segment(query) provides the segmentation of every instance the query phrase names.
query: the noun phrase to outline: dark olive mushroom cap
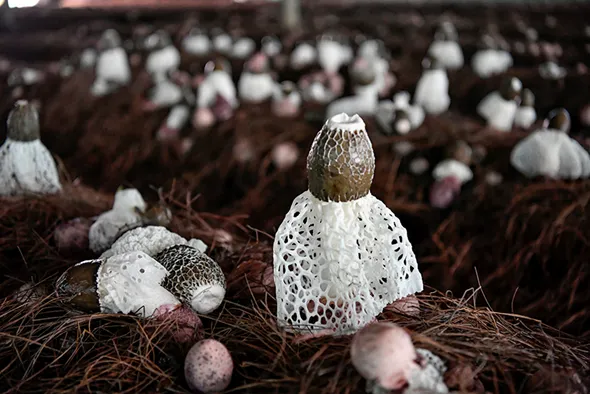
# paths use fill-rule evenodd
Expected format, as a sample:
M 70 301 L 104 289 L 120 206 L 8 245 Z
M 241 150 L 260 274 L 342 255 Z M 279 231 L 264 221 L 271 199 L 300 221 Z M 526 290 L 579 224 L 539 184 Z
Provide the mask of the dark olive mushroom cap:
M 471 164 L 473 157 L 473 150 L 468 143 L 462 140 L 458 140 L 451 144 L 447 149 L 446 154 L 448 158 L 454 159 L 465 164 L 469 166 Z
M 294 83 L 289 81 L 285 81 L 281 83 L 281 90 L 284 96 L 287 96 L 296 91 L 296 87 Z
M 194 292 L 199 286 L 217 284 L 224 288 L 226 287 L 225 277 L 222 270 L 216 262 L 205 254 L 190 246 L 186 245 L 176 245 L 166 249 L 155 256 L 154 259 L 164 266 L 169 273 L 162 283 L 162 286 L 182 301 L 190 304 L 194 296 Z
M 362 119 L 357 115 L 350 117 L 343 113 L 329 119 L 315 137 L 307 159 L 308 182 L 310 192 L 317 198 L 323 201 L 345 202 L 359 199 L 369 193 L 374 173 L 375 161 L 373 149 Z
M 350 72 L 350 76 L 355 85 L 364 86 L 370 85 L 374 82 L 376 78 L 376 74 L 375 69 L 368 64 L 367 67 L 353 67 Z
M 15 104 L 8 117 L 7 124 L 7 137 L 12 140 L 25 142 L 37 140 L 40 136 L 40 130 L 38 112 L 33 104 L 25 100 L 18 100 Z
M 543 125 L 545 129 L 552 129 L 561 131 L 565 133 L 569 132 L 571 124 L 570 116 L 567 110 L 563 108 L 559 108 L 551 111 L 545 120 Z
M 424 69 L 431 70 L 440 69 L 442 68 L 438 59 L 435 57 L 429 54 L 427 54 L 424 58 L 422 62 L 422 66 Z
M 522 101 L 521 105 L 523 106 L 530 107 L 534 107 L 535 103 L 535 97 L 533 93 L 530 89 L 527 88 L 522 91 Z
M 229 75 L 231 72 L 231 67 L 229 63 L 225 58 L 218 56 L 213 60 L 206 63 L 205 68 L 205 73 L 207 74 L 213 71 L 224 71 L 228 73 Z
M 80 310 L 87 312 L 95 312 L 100 310 L 99 298 L 97 292 L 97 277 L 98 269 L 104 260 L 89 260 L 69 268 L 66 272 L 60 276 L 56 283 L 56 291 L 59 298 L 66 298 L 68 303 Z
M 522 91 L 522 82 L 518 78 L 514 77 L 505 77 L 502 81 L 499 90 L 501 97 L 506 100 L 514 100 L 520 102 L 520 95 Z

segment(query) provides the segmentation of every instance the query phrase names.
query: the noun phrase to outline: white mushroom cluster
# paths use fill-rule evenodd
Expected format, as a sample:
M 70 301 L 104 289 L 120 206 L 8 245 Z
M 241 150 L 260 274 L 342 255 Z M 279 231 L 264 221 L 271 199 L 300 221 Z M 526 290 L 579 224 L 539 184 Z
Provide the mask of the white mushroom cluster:
M 423 290 L 421 275 L 405 229 L 395 215 L 380 201 L 370 194 L 375 164 L 373 150 L 362 119 L 357 115 L 339 114 L 328 120 L 316 136 L 308 156 L 308 171 L 309 189 L 296 198 L 276 234 L 273 252 L 278 324 L 285 329 L 298 332 L 328 329 L 338 333 L 354 332 L 368 323 L 389 303 Z
M 410 96 L 408 92 L 402 91 L 394 95 L 393 100 L 385 100 L 379 103 L 375 115 L 376 121 L 383 133 L 387 135 L 391 135 L 395 133 L 400 134 L 406 134 L 417 128 L 423 123 L 425 116 L 423 108 L 417 105 L 410 105 Z
M 37 110 L 32 104 L 23 100 L 17 101 L 7 119 L 7 139 L 0 148 L 0 196 L 12 196 L 32 194 L 54 194 L 60 192 L 62 188 L 55 162 L 51 154 L 40 140 L 40 128 Z

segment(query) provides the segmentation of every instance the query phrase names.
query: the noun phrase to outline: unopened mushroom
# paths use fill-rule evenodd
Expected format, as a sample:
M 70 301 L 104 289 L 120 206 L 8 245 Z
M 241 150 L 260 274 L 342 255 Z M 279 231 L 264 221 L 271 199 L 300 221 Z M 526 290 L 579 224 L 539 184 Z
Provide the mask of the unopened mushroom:
M 150 45 L 151 51 L 146 59 L 145 67 L 152 77 L 153 81 L 158 83 L 166 79 L 168 74 L 173 71 L 178 69 L 180 62 L 180 54 L 177 48 L 174 46 L 168 33 L 162 30 L 159 30 L 148 37 L 148 40 L 153 41 L 153 45 Z
M 205 67 L 205 78 L 200 84 L 197 93 L 197 115 L 201 109 L 208 109 L 212 110 L 218 101 L 218 97 L 221 96 L 229 106 L 229 109 L 233 111 L 238 105 L 236 88 L 230 74 L 229 63 L 219 58 L 208 63 Z
M 91 90 L 92 94 L 96 96 L 101 96 L 110 93 L 120 86 L 128 84 L 131 80 L 131 71 L 127 54 L 121 45 L 121 40 L 117 31 L 110 29 L 105 31 L 99 43 L 100 52 L 97 59 L 96 66 L 96 78 Z
M 539 66 L 539 73 L 542 78 L 547 79 L 560 79 L 564 78 L 567 74 L 566 69 L 560 66 L 556 63 L 552 61 L 549 61 L 544 63 Z
M 213 339 L 205 339 L 195 344 L 189 351 L 185 359 L 184 372 L 187 383 L 192 391 L 202 393 L 216 393 L 225 390 L 230 384 L 233 371 L 233 363 L 231 355 L 225 346 L 221 343 Z
M 200 339 L 203 325 L 201 320 L 193 309 L 183 305 L 173 304 L 166 304 L 159 307 L 154 311 L 153 316 L 157 321 L 173 323 L 170 326 L 172 337 L 177 343 L 188 344 L 194 343 L 195 339 Z
M 435 181 L 430 190 L 429 199 L 431 206 L 435 208 L 444 209 L 449 207 L 460 193 L 461 185 L 459 178 L 453 175 L 448 175 Z
M 56 289 L 58 296 L 78 309 L 87 312 L 120 313 L 136 313 L 141 316 L 150 316 L 162 305 L 177 305 L 181 302 L 169 291 L 162 287 L 162 283 L 168 272 L 164 266 L 143 252 L 129 252 L 106 259 L 89 260 L 81 262 L 70 268 L 57 280 Z
M 260 103 L 272 97 L 275 87 L 275 82 L 270 72 L 268 58 L 261 52 L 256 54 L 246 63 L 238 83 L 238 89 L 240 100 L 244 102 L 253 103 Z
M 401 134 L 407 134 L 408 132 L 417 128 L 421 125 L 425 117 L 424 110 L 419 105 L 410 105 L 410 97 L 408 92 L 399 92 L 393 97 L 393 101 L 388 100 L 382 101 L 378 104 L 375 116 L 378 125 L 381 131 L 386 135 L 390 135 L 394 133 Z
M 487 78 L 497 74 L 501 74 L 513 65 L 513 59 L 510 53 L 507 51 L 499 49 L 497 40 L 488 35 L 484 35 L 480 43 L 480 49 L 473 55 L 471 63 L 472 67 L 476 74 L 481 78 Z
M 378 100 L 379 87 L 376 82 L 377 80 L 377 72 L 372 64 L 365 59 L 358 59 L 352 64 L 351 75 L 354 85 L 354 95 L 338 99 L 330 103 L 327 108 L 325 118 L 328 119 L 338 114 L 343 113 L 350 115 L 357 113 L 364 116 L 369 116 L 374 114 L 377 108 Z
M 252 38 L 248 37 L 243 37 L 236 40 L 233 45 L 231 53 L 232 57 L 239 59 L 246 59 L 252 55 L 256 49 L 256 44 Z
M 89 229 L 92 224 L 92 220 L 84 218 L 76 218 L 64 223 L 59 224 L 54 231 L 54 238 L 56 246 L 60 252 L 66 252 L 87 250 L 89 246 Z
M 414 103 L 423 107 L 427 114 L 437 115 L 447 111 L 450 104 L 450 98 L 448 93 L 449 85 L 449 81 L 446 72 L 440 65 L 437 58 L 427 55 L 423 62 L 424 69 L 422 75 L 417 84 L 414 96 Z
M 460 183 L 463 184 L 472 180 L 473 176 L 473 173 L 467 164 L 455 159 L 446 159 L 437 164 L 437 166 L 433 170 L 432 176 L 437 180 L 440 180 L 449 176 L 454 176 L 459 179 Z
M 516 112 L 514 120 L 514 124 L 518 127 L 524 128 L 528 128 L 535 122 L 537 117 L 534 105 L 535 105 L 535 97 L 531 90 L 527 89 L 523 89 L 522 94 L 522 101 Z
M 317 57 L 317 53 L 316 49 L 311 44 L 307 43 L 301 43 L 296 47 L 292 50 L 290 57 L 290 64 L 293 69 L 298 70 L 308 66 L 316 62 Z
M 499 131 L 504 132 L 511 131 L 514 121 L 518 106 L 521 100 L 522 83 L 517 77 L 507 77 L 502 80 L 501 86 L 498 91 L 492 92 L 482 99 L 477 108 L 477 113 L 486 120 L 489 126 Z
M 292 117 L 297 115 L 300 109 L 302 98 L 295 84 L 289 81 L 285 81 L 280 84 L 275 86 L 275 90 L 273 96 L 272 106 L 271 107 L 273 114 L 280 117 Z
M 514 168 L 529 178 L 540 176 L 559 179 L 571 179 L 586 178 L 590 176 L 590 155 L 578 142 L 568 136 L 570 125 L 570 118 L 568 112 L 564 109 L 558 109 L 551 112 L 544 124 L 542 129 L 535 131 L 515 145 L 511 153 L 510 161 Z
M 233 47 L 233 41 L 232 37 L 228 34 L 219 29 L 213 29 L 212 32 L 212 42 L 214 50 L 220 54 L 225 55 L 229 55 Z
M 182 41 L 182 49 L 187 53 L 198 56 L 204 56 L 210 53 L 212 48 L 212 44 L 210 38 L 203 32 L 198 29 L 192 29 L 188 34 Z
M 261 47 L 262 52 L 266 54 L 268 57 L 273 58 L 281 53 L 282 49 L 282 43 L 277 37 L 273 36 L 266 36 L 262 38 L 261 43 L 262 49 Z
M 370 193 L 375 163 L 373 150 L 362 119 L 357 115 L 339 114 L 329 119 L 314 139 L 307 161 L 309 189 L 296 198 L 276 234 L 273 250 L 277 305 L 277 318 L 279 326 L 291 331 L 318 331 L 329 329 L 337 333 L 354 332 L 371 321 L 388 303 L 423 290 L 422 279 L 406 231 L 397 218 L 385 205 Z
M 428 50 L 428 54 L 437 59 L 438 59 L 442 67 L 451 70 L 456 70 L 462 68 L 464 63 L 463 51 L 458 43 L 458 35 L 456 29 L 452 23 L 448 21 L 443 21 L 435 33 L 434 40 Z
M 206 314 L 218 308 L 224 298 L 226 290 L 226 282 L 224 274 L 217 263 L 199 250 L 187 245 L 178 245 L 167 248 L 153 257 L 168 270 L 169 274 L 163 282 L 163 286 L 199 313 Z
M 112 244 L 112 246 L 101 255 L 101 259 L 106 259 L 115 255 L 133 251 L 141 251 L 152 257 L 170 247 L 178 245 L 187 245 L 192 247 L 203 253 L 207 250 L 207 245 L 198 239 L 187 240 L 181 236 L 161 226 L 147 226 L 133 229 L 126 232 Z
M 116 239 L 126 231 L 141 226 L 151 224 L 168 224 L 170 219 L 168 211 L 159 212 L 154 216 L 150 216 L 160 208 L 155 207 L 151 210 L 147 210 L 147 205 L 137 189 L 125 189 L 117 191 L 115 195 L 113 208 L 110 210 L 101 214 L 90 228 L 89 235 L 89 245 L 91 250 L 96 253 L 101 253 L 110 247 Z
M 33 104 L 26 101 L 21 100 L 16 102 L 8 117 L 7 124 L 7 137 L 4 143 L 0 148 L 0 196 L 12 196 L 32 194 L 55 194 L 62 190 L 56 165 L 51 154 L 40 140 L 40 130 L 38 114 Z
M 350 347 L 351 362 L 356 369 L 367 381 L 367 392 L 377 393 L 403 389 L 407 384 L 413 371 L 419 368 L 416 362 L 418 357 L 410 336 L 404 329 L 393 323 L 387 322 L 381 322 L 368 325 L 355 334 Z
M 271 156 L 273 164 L 281 171 L 289 170 L 297 161 L 299 157 L 299 150 L 296 144 L 290 141 L 288 142 L 282 142 L 274 146 L 271 152 Z

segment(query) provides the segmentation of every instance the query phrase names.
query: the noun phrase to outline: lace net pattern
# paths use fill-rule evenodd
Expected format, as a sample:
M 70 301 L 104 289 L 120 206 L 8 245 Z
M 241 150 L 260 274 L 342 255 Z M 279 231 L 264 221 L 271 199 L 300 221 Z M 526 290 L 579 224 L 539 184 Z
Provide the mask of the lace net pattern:
M 277 232 L 274 245 L 274 272 L 278 307 L 277 314 L 279 325 L 288 330 L 298 331 L 306 329 L 316 330 L 333 329 L 338 333 L 354 332 L 368 323 L 391 302 L 422 290 L 423 286 L 415 256 L 405 230 L 396 216 L 380 201 L 370 194 L 362 198 L 344 203 L 323 202 L 307 191 L 295 199 L 286 217 Z

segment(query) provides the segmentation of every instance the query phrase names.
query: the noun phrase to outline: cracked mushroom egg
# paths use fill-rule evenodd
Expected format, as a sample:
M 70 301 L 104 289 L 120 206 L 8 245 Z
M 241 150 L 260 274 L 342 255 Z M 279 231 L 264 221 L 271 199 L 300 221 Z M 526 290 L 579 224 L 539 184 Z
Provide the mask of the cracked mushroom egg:
M 66 271 L 58 280 L 56 284 L 56 290 L 59 297 L 67 300 L 69 304 L 80 310 L 87 312 L 120 313 L 135 313 L 144 317 L 151 316 L 160 306 L 170 304 L 181 304 L 178 299 L 161 285 L 168 272 L 160 263 L 142 252 L 129 252 L 106 259 L 88 260 L 77 264 Z
M 362 119 L 357 115 L 339 114 L 329 119 L 316 136 L 308 156 L 308 190 L 296 198 L 275 236 L 274 251 L 274 272 L 277 302 L 277 318 L 279 326 L 289 331 L 332 330 L 337 334 L 353 332 L 370 322 L 387 305 L 396 300 L 421 291 L 423 287 L 421 275 L 405 229 L 395 215 L 380 201 L 370 194 L 375 162 L 373 150 Z

